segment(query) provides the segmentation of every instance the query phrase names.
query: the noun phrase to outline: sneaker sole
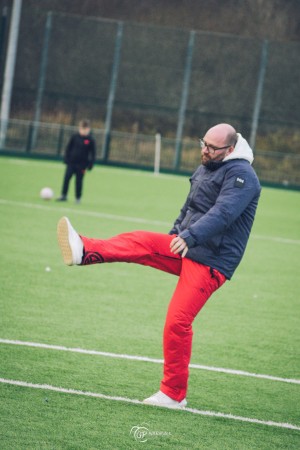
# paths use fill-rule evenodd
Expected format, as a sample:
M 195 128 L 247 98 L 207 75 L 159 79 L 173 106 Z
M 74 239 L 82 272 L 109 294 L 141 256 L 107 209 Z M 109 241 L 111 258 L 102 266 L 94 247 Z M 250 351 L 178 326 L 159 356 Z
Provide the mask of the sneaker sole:
M 174 406 L 165 404 L 151 403 L 143 402 L 143 404 L 150 406 L 158 407 L 162 408 L 175 409 L 183 409 L 187 406 L 185 405 L 178 405 Z
M 162 403 L 148 402 L 144 400 L 143 403 L 143 404 L 151 406 L 162 407 L 172 409 L 183 409 L 187 406 L 187 402 L 182 403 L 182 402 L 176 405 L 173 405 Z
M 64 217 L 59 220 L 57 227 L 57 237 L 59 246 L 61 250 L 62 256 L 65 264 L 70 266 L 73 265 L 73 259 L 71 247 L 69 243 L 69 233 L 67 219 Z

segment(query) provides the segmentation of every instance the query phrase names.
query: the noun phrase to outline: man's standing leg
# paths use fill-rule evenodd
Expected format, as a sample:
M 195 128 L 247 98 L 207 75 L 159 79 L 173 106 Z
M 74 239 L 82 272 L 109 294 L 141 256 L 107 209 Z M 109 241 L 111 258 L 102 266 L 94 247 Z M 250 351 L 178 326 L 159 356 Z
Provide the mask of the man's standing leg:
M 164 331 L 164 375 L 161 385 L 161 391 L 166 395 L 179 402 L 185 399 L 187 390 L 189 372 L 188 368 L 191 356 L 192 340 L 193 333 L 192 328 L 192 322 L 213 292 L 219 288 L 225 281 L 225 276 L 215 270 L 186 258 L 183 258 L 180 277 L 168 308 Z

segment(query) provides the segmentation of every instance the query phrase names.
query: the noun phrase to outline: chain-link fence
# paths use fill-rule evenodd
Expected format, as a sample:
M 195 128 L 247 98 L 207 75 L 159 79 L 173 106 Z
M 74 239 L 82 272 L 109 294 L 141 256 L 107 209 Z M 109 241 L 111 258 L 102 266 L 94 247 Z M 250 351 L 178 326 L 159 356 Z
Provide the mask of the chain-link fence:
M 62 159 L 68 141 L 73 133 L 77 131 L 77 127 L 60 124 L 35 123 L 30 121 L 10 120 L 8 124 L 5 148 L 0 154 L 51 158 L 56 159 Z M 154 135 L 112 131 L 109 158 L 105 160 L 101 153 L 105 138 L 105 130 L 94 128 L 93 133 L 97 148 L 97 162 L 103 164 L 120 165 L 151 170 L 155 170 L 155 160 L 156 140 Z M 261 151 L 257 150 L 255 154 L 254 166 L 261 180 L 267 183 L 296 188 L 300 188 L 300 155 L 282 152 Z M 161 171 L 189 174 L 193 172 L 200 162 L 200 150 L 198 140 L 183 141 L 181 156 L 181 164 L 179 169 L 175 167 L 176 161 L 175 140 L 170 138 L 162 138 L 161 142 L 159 166 Z M 35 147 L 32 146 L 32 135 L 36 133 Z
M 2 143 L 2 151 L 18 151 L 56 156 L 61 154 L 69 134 L 81 118 L 90 118 L 97 138 L 99 161 L 148 166 L 153 163 L 154 137 L 158 129 L 162 136 L 161 168 L 182 172 L 192 171 L 199 162 L 199 151 L 196 138 L 203 135 L 209 127 L 220 122 L 229 122 L 249 140 L 256 152 L 255 167 L 262 180 L 282 184 L 299 185 L 300 132 L 299 128 L 300 108 L 300 45 L 296 43 L 270 42 L 228 35 L 138 24 L 44 12 L 27 8 L 24 3 L 22 11 L 9 126 L 6 138 Z M 0 74 L 3 80 L 3 66 Z

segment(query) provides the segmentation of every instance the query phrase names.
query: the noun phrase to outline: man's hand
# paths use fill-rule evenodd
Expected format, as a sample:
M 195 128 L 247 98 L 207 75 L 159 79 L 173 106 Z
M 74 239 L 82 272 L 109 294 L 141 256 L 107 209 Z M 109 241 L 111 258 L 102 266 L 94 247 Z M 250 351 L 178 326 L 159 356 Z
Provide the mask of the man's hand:
M 179 236 L 177 236 L 171 241 L 170 246 L 170 251 L 175 254 L 181 253 L 181 257 L 184 258 L 188 250 L 188 247 L 184 239 L 183 239 Z

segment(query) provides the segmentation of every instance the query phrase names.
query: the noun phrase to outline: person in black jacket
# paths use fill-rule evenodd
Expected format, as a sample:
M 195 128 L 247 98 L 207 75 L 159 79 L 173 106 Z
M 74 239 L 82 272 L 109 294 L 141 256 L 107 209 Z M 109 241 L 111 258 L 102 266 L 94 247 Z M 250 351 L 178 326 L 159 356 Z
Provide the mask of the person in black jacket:
M 66 165 L 66 169 L 63 182 L 61 197 L 56 200 L 61 201 L 66 201 L 70 182 L 73 175 L 77 176 L 76 177 L 75 190 L 76 202 L 79 203 L 82 195 L 83 180 L 86 170 L 92 170 L 95 161 L 96 151 L 96 144 L 94 139 L 90 133 L 90 124 L 88 120 L 80 120 L 78 133 L 74 134 L 69 141 L 68 145 L 67 145 L 64 157 L 64 162 Z
M 120 234 L 109 239 L 92 239 L 77 233 L 66 217 L 61 218 L 58 224 L 58 239 L 65 265 L 88 265 L 98 263 L 125 262 L 146 265 L 179 276 L 178 282 L 170 302 L 165 323 L 163 339 L 164 357 L 164 375 L 158 392 L 143 401 L 147 404 L 176 408 L 182 408 L 187 404 L 186 399 L 193 334 L 192 325 L 193 321 L 211 295 L 232 277 L 244 254 L 254 219 L 261 189 L 257 176 L 251 165 L 253 161 L 253 152 L 245 139 L 230 124 L 218 124 L 208 130 L 200 141 L 201 155 L 201 164 L 190 179 L 190 191 L 178 217 L 169 233 L 155 233 L 147 231 L 137 231 Z

